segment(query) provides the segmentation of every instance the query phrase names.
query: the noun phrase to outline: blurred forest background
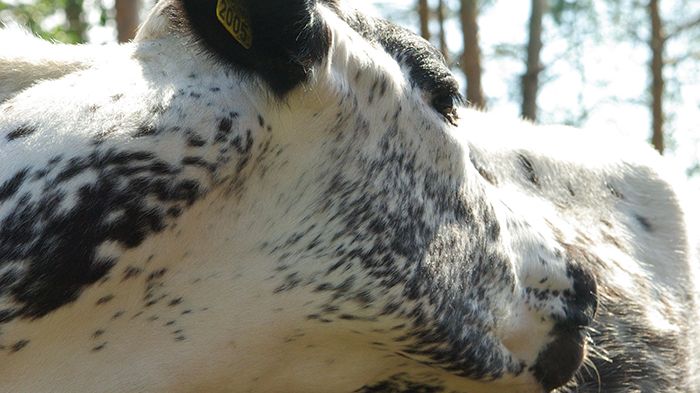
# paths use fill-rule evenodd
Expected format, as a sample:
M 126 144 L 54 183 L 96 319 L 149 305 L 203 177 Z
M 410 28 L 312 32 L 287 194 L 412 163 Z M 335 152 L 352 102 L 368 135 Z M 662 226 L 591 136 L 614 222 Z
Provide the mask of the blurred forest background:
M 356 0 L 357 4 L 366 4 L 370 12 L 387 18 L 422 35 L 440 49 L 463 84 L 465 96 L 472 105 L 510 116 L 520 116 L 539 123 L 562 123 L 585 128 L 603 128 L 635 138 L 644 138 L 686 173 L 696 187 L 700 189 L 700 0 Z M 129 41 L 155 0 L 0 0 L 0 22 L 14 20 L 46 38 L 72 43 Z

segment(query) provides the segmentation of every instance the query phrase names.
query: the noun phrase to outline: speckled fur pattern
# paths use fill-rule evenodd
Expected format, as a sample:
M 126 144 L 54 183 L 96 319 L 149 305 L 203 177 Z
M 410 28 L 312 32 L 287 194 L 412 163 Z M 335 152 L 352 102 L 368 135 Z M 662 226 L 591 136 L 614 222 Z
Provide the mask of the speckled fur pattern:
M 295 42 L 280 41 L 290 58 L 265 59 L 277 46 L 245 52 L 218 30 L 199 25 L 212 1 L 160 0 L 132 44 L 102 48 L 55 46 L 10 29 L 0 32 L 0 392 L 344 392 L 385 393 L 699 392 L 696 271 L 686 213 L 662 160 L 647 147 L 614 140 L 609 134 L 555 127 L 538 127 L 461 107 L 456 82 L 434 49 L 410 33 L 365 15 L 344 1 L 269 2 L 306 16 L 308 23 L 285 25 L 282 11 L 266 22 L 266 2 L 240 0 L 255 22 L 286 32 L 302 29 Z M 279 73 L 288 61 L 293 71 Z

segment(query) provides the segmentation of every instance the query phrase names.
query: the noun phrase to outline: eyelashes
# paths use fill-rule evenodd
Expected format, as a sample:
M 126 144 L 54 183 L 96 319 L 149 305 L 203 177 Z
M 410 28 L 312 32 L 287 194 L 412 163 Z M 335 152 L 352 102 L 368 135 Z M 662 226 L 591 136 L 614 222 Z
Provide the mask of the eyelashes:
M 457 118 L 457 111 L 456 106 L 462 101 L 461 96 L 455 94 L 450 92 L 446 94 L 439 94 L 435 96 L 432 100 L 431 104 L 434 109 L 440 114 L 444 117 L 447 122 L 453 125 L 456 125 Z

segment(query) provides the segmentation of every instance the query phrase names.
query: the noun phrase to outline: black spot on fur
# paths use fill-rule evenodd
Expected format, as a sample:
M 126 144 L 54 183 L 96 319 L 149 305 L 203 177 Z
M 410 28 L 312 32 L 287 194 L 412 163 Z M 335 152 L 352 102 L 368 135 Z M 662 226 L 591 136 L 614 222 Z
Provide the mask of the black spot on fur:
M 651 232 L 653 228 L 651 224 L 648 219 L 644 217 L 639 215 L 635 215 L 635 218 L 639 225 L 647 232 Z
M 188 135 L 187 142 L 189 146 L 194 147 L 200 147 L 205 146 L 206 142 L 203 138 L 192 131 L 192 132 L 188 133 Z
M 623 200 L 625 199 L 624 194 L 621 193 L 616 187 L 609 183 L 605 183 L 606 188 L 607 188 L 610 193 L 610 194 L 619 199 Z
M 216 136 L 216 142 L 224 142 L 232 130 L 232 119 L 227 117 L 220 120 Z
M 157 270 L 150 273 L 147 279 L 147 282 L 151 282 L 159 279 L 163 277 L 167 272 L 167 268 L 162 268 Z
M 36 128 L 31 127 L 27 126 L 22 126 L 9 133 L 8 133 L 6 137 L 8 141 L 11 141 L 31 135 L 37 131 Z
M 132 266 L 128 266 L 123 272 L 122 281 L 137 277 L 143 272 L 143 269 L 136 267 Z
M 134 138 L 138 138 L 143 137 L 157 135 L 158 131 L 155 127 L 149 124 L 142 124 L 137 128 L 137 132 L 132 135 Z
M 10 353 L 15 353 L 20 351 L 26 347 L 30 342 L 29 340 L 20 340 L 16 342 L 8 349 L 10 349 Z
M 5 181 L 0 187 L 0 203 L 14 196 L 24 182 L 27 175 L 29 171 L 29 168 L 25 168 L 13 174 L 13 177 Z
M 204 169 L 211 173 L 215 172 L 217 168 L 217 164 L 209 162 L 200 157 L 186 156 L 181 161 L 182 166 L 192 166 Z
M 112 295 L 107 295 L 102 297 L 97 300 L 96 305 L 103 305 L 110 302 L 110 301 L 114 299 L 114 296 Z
M 532 163 L 529 158 L 522 154 L 519 154 L 517 157 L 520 165 L 527 179 L 536 186 L 540 186 L 540 181 L 535 171 Z
M 297 273 L 293 273 L 286 276 L 283 282 L 284 283 L 273 290 L 275 294 L 288 291 L 294 289 L 302 282 Z
M 251 130 L 246 130 L 245 136 L 238 135 L 231 141 L 231 145 L 235 148 L 238 154 L 245 156 L 250 152 L 252 147 L 254 143 Z

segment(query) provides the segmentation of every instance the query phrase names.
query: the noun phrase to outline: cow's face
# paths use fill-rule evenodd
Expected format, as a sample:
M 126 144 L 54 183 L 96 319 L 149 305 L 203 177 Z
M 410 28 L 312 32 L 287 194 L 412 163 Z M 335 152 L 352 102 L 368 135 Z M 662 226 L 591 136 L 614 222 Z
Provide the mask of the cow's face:
M 475 391 L 547 391 L 568 382 L 585 357 L 585 330 L 596 308 L 594 279 L 583 269 L 567 259 L 568 251 L 547 242 L 553 225 L 522 231 L 523 225 L 539 225 L 508 210 L 490 188 L 489 177 L 477 169 L 466 144 L 460 142 L 469 132 L 469 123 L 457 128 L 458 85 L 436 50 L 420 38 L 386 22 L 369 17 L 339 1 L 163 0 L 139 35 L 142 43 L 174 31 L 184 42 L 188 54 L 196 53 L 202 65 L 216 64 L 221 80 L 236 86 L 230 103 L 237 116 L 221 126 L 226 132 L 253 116 L 262 130 L 237 136 L 247 155 L 227 174 L 219 171 L 240 208 L 237 221 L 268 220 L 276 225 L 259 226 L 251 244 L 269 258 L 271 277 L 278 285 L 271 297 L 302 293 L 309 300 L 298 312 L 305 325 L 329 325 L 342 342 L 345 329 L 361 336 L 369 358 L 386 356 L 385 380 L 364 380 L 367 390 L 388 382 L 452 388 L 469 387 Z
M 297 325 L 336 331 L 338 343 L 357 335 L 368 359 L 387 359 L 381 378 L 363 381 L 368 392 L 387 384 L 505 392 L 547 392 L 569 381 L 585 357 L 585 329 L 596 310 L 595 279 L 569 257 L 572 252 L 551 241 L 554 226 L 510 208 L 500 197 L 466 144 L 471 124 L 459 124 L 457 107 L 461 102 L 457 84 L 438 52 L 422 39 L 387 22 L 368 17 L 340 1 L 284 0 L 162 0 L 136 39 L 143 45 L 162 40 L 179 40 L 182 53 L 192 57 L 193 84 L 202 74 L 221 83 L 209 90 L 231 108 L 229 117 L 216 117 L 217 134 L 235 156 L 216 169 L 212 190 L 221 189 L 226 198 L 220 225 L 238 249 L 252 250 L 276 288 L 267 295 L 299 300 Z M 537 183 L 527 157 L 521 157 L 520 168 Z M 203 125 L 212 115 L 202 107 Z

